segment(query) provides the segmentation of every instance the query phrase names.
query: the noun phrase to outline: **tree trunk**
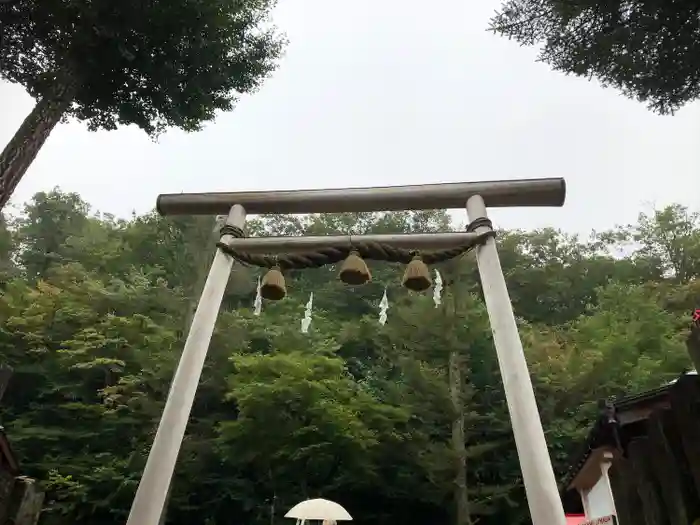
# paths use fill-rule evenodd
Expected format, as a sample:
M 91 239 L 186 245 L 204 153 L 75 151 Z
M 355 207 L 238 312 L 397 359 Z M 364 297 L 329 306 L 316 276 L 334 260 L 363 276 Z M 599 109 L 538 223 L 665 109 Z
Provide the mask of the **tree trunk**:
M 464 426 L 464 412 L 462 402 L 462 376 L 460 366 L 460 359 L 458 353 L 454 351 L 450 353 L 449 371 L 450 393 L 453 411 L 452 436 L 452 446 L 456 457 L 455 474 L 455 492 L 456 516 L 455 525 L 471 525 L 467 488 L 466 465 L 466 452 Z
M 57 79 L 55 88 L 38 102 L 30 113 L 25 119 L 13 137 L 6 146 L 0 155 L 0 210 L 6 205 L 19 182 L 22 178 L 44 144 L 54 127 L 58 124 L 73 100 L 73 83 Z
M 469 504 L 467 484 L 467 458 L 465 438 L 465 428 L 462 370 L 462 360 L 458 350 L 454 350 L 449 354 L 448 377 L 453 421 L 452 422 L 452 448 L 455 455 L 454 485 L 455 517 L 455 525 L 472 525 Z M 460 292 L 455 285 L 457 284 L 456 271 L 448 271 L 449 278 L 445 280 L 446 287 L 449 287 L 445 309 L 448 317 L 454 322 L 458 322 L 457 317 L 459 315 L 456 295 Z

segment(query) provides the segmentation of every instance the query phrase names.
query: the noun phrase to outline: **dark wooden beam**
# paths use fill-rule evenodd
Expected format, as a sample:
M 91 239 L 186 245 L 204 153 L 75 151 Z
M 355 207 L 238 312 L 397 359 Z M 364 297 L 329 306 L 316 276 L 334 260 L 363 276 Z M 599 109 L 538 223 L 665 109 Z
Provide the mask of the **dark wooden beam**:
M 628 455 L 631 465 L 633 474 L 637 481 L 637 488 L 641 503 L 644 513 L 646 525 L 670 525 L 667 514 L 661 495 L 661 490 L 659 482 L 655 477 L 650 460 L 650 456 L 651 452 L 648 438 L 637 438 L 630 443 L 628 449 Z
M 632 471 L 629 461 L 623 458 L 616 458 L 608 472 L 616 510 L 618 519 L 621 524 L 628 524 L 647 525 L 645 519 L 635 477 Z
M 685 487 L 681 471 L 683 463 L 687 463 L 681 446 L 679 451 L 669 438 L 675 430 L 672 419 L 672 415 L 669 410 L 661 410 L 652 414 L 647 423 L 648 436 L 649 440 L 650 461 L 654 471 L 655 476 L 658 480 L 668 519 L 671 525 L 687 525 L 693 515 L 688 512 L 692 506 L 692 500 L 688 501 L 687 494 L 694 492 L 692 482 L 690 487 Z
M 700 382 L 697 375 L 687 375 L 681 377 L 670 391 L 671 407 L 674 423 L 680 437 L 681 444 L 693 482 L 696 497 L 700 499 Z

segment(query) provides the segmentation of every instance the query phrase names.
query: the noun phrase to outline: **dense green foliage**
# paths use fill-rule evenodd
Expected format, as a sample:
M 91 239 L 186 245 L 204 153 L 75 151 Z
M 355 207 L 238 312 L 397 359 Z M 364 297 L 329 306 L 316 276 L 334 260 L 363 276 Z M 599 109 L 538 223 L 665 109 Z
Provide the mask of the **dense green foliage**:
M 700 3 L 696 0 L 619 0 L 615 1 L 593 0 L 504 0 L 501 10 L 492 21 L 492 28 L 495 32 L 516 40 L 525 46 L 543 45 L 539 58 L 558 71 L 588 78 L 595 77 L 605 85 L 621 90 L 625 95 L 645 103 L 653 110 L 662 114 L 671 113 L 700 96 L 700 27 L 697 22 Z
M 329 269 L 288 274 L 289 297 L 277 304 L 266 303 L 260 318 L 251 313 L 257 270 L 237 267 L 231 278 L 179 462 L 168 514 L 169 524 L 279 523 L 288 508 L 306 497 L 325 496 L 343 503 L 359 523 L 390 524 L 453 523 L 455 458 L 450 432 L 455 413 L 448 383 L 448 360 L 456 354 L 462 374 L 461 410 L 465 419 L 469 512 L 483 524 L 526 523 L 526 508 L 486 313 L 480 301 L 473 255 L 441 268 L 450 281 L 442 308 L 435 308 L 429 295 L 408 294 L 398 286 L 402 268 L 372 264 L 374 282 L 358 289 L 346 290 Z M 77 195 L 56 192 L 37 194 L 20 215 L 0 224 L 0 360 L 16 370 L 2 405 L 2 419 L 27 473 L 44 480 L 49 494 L 42 524 L 123 524 L 148 452 L 197 295 L 208 267 L 215 235 L 213 218 L 164 219 L 152 214 L 125 221 L 91 213 Z M 552 230 L 502 233 L 498 240 L 555 465 L 559 473 L 588 425 L 597 399 L 657 387 L 690 366 L 682 340 L 700 288 L 700 225 L 697 216 L 676 205 L 640 218 L 638 224 L 597 235 L 589 242 Z M 281 217 L 252 221 L 249 230 L 262 234 L 416 231 L 445 230 L 451 223 L 443 212 L 306 217 Z M 298 331 L 309 291 L 315 294 L 315 309 L 310 334 Z M 391 302 L 388 324 L 377 324 L 377 306 L 386 285 Z
M 280 40 L 264 23 L 273 3 L 268 0 L 215 0 L 199 1 L 187 0 L 120 2 L 77 0 L 15 0 L 0 4 L 0 20 L 2 47 L 0 59 L 0 78 L 21 84 L 37 99 L 53 96 L 56 84 L 68 84 L 71 103 L 65 114 L 87 122 L 91 129 L 115 129 L 118 124 L 135 124 L 149 133 L 156 133 L 168 127 L 196 130 L 203 122 L 213 119 L 216 112 L 230 110 L 237 94 L 252 91 L 271 70 L 280 51 Z

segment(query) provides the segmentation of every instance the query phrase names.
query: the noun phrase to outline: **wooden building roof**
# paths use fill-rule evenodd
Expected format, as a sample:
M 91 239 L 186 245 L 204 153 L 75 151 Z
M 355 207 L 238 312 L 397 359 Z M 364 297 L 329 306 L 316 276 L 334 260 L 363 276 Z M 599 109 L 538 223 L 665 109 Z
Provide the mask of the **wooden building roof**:
M 587 438 L 572 457 L 569 468 L 560 484 L 562 500 L 566 511 L 571 513 L 582 512 L 582 505 L 578 490 L 591 488 L 597 481 L 600 474 L 600 465 L 606 453 L 616 456 L 624 451 L 631 440 L 646 434 L 645 422 L 652 412 L 660 408 L 670 408 L 670 392 L 678 380 L 676 380 L 664 386 L 638 394 L 618 398 L 611 401 L 599 403 L 600 413 L 589 432 Z M 695 370 L 681 376 L 696 375 Z

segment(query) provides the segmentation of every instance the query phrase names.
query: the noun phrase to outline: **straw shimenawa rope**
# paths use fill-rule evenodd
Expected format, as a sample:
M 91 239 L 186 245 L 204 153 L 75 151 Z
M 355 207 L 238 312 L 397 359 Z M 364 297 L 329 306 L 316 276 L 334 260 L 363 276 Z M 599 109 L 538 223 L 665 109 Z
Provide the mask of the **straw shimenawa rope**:
M 356 242 L 349 246 L 331 246 L 312 252 L 274 255 L 254 254 L 238 251 L 223 242 L 218 242 L 217 247 L 230 256 L 245 264 L 266 268 L 272 268 L 276 267 L 282 270 L 316 268 L 340 262 L 344 260 L 353 252 L 364 259 L 376 260 L 397 263 L 409 264 L 417 255 L 426 264 L 430 265 L 447 261 L 468 252 L 478 245 L 485 243 L 487 238 L 495 236 L 495 232 L 491 229 L 480 234 L 470 243 L 451 249 L 429 252 L 400 249 L 382 243 L 370 242 Z M 220 231 L 221 236 L 228 235 L 238 238 L 245 237 L 244 231 L 240 228 L 225 224 Z M 491 228 L 491 220 L 484 218 L 474 220 L 468 225 L 467 231 L 473 232 L 476 228 L 484 226 Z

